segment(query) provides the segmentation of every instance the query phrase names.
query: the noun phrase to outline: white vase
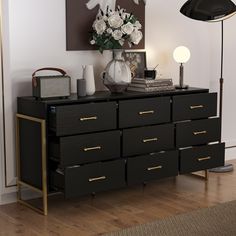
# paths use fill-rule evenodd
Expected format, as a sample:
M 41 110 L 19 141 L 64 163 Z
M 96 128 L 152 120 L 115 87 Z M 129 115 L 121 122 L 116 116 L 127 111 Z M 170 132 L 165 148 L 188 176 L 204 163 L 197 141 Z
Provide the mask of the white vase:
M 105 86 L 113 93 L 121 93 L 125 91 L 128 86 L 131 82 L 132 77 L 130 68 L 126 62 L 125 61 L 123 55 L 122 56 L 123 51 L 122 49 L 118 49 L 113 51 L 113 60 L 108 63 L 106 67 L 105 71 L 103 74 L 103 81 Z
M 95 85 L 94 72 L 93 65 L 85 65 L 87 66 L 83 66 L 83 78 L 85 79 L 86 83 L 86 94 L 89 95 L 93 95 L 95 92 Z

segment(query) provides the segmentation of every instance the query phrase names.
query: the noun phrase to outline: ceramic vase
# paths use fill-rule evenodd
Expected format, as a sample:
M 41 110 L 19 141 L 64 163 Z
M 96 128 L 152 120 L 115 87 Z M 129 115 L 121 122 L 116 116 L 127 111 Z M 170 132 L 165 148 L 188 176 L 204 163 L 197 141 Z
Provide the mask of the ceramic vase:
M 103 74 L 103 82 L 106 87 L 113 93 L 123 93 L 131 82 L 132 77 L 130 68 L 127 63 L 126 63 L 122 54 L 123 54 L 123 50 L 117 49 L 113 51 L 113 60 L 108 63 L 106 67 L 105 71 Z
M 85 65 L 87 66 L 83 66 L 83 78 L 85 79 L 86 83 L 86 94 L 90 96 L 94 94 L 95 92 L 95 85 L 94 72 L 93 65 Z

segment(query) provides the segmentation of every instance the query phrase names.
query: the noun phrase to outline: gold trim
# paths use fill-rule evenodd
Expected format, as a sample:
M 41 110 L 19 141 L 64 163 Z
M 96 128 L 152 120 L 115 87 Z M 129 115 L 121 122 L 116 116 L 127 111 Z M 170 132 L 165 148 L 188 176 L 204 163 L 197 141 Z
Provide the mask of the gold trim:
M 80 121 L 85 121 L 96 120 L 99 118 L 97 116 L 94 116 L 90 117 L 84 117 L 80 118 Z
M 158 138 L 152 138 L 148 139 L 143 139 L 143 143 L 153 142 L 158 141 Z
M 147 168 L 148 171 L 159 170 L 163 168 L 163 166 L 157 166 L 153 167 Z
M 97 147 L 84 148 L 84 152 L 92 151 L 96 150 L 100 150 L 103 148 L 100 146 L 95 146 Z
M 89 182 L 93 182 L 103 180 L 107 179 L 106 178 L 106 176 L 103 176 L 95 178 L 91 178 L 90 177 Z
M 196 105 L 194 106 L 190 106 L 191 111 L 192 110 L 197 109 L 204 108 L 204 105 Z
M 154 110 L 149 110 L 151 111 L 145 111 L 139 112 L 139 115 L 145 115 L 150 114 L 154 114 Z
M 194 132 L 193 133 L 195 136 L 205 134 L 207 134 L 207 131 L 205 129 L 204 131 Z
M 194 173 L 189 174 L 191 175 L 198 178 L 205 179 L 203 180 L 208 181 L 209 177 L 209 173 L 208 170 L 203 170 L 204 174 L 202 175 Z
M 211 159 L 210 155 L 209 157 L 199 158 L 198 159 L 199 162 L 206 161 L 206 160 L 210 160 Z
M 16 147 L 17 169 L 17 186 L 18 190 L 17 197 L 18 202 L 24 205 L 29 207 L 34 210 L 46 216 L 48 213 L 48 201 L 47 196 L 48 198 L 47 187 L 47 175 L 46 148 L 46 122 L 45 120 L 33 117 L 20 114 L 16 114 Z M 41 127 L 41 136 L 42 164 L 42 189 L 40 189 L 22 181 L 21 182 L 20 163 L 20 136 L 19 129 L 20 127 L 19 120 L 22 119 L 40 123 Z M 24 200 L 22 199 L 21 192 L 21 187 L 22 185 L 31 189 L 32 190 L 42 194 L 43 203 L 43 207 L 42 209 L 35 207 Z
M 18 184 L 21 185 L 25 186 L 26 187 L 30 188 L 35 191 L 39 193 L 40 193 L 44 192 L 40 189 L 33 186 L 22 181 L 18 181 Z

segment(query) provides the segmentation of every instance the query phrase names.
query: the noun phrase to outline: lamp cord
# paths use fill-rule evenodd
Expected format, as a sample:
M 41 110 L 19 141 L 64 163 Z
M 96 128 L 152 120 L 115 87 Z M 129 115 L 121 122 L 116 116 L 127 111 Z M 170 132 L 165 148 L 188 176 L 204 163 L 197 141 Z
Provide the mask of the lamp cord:
M 223 86 L 224 82 L 223 75 L 223 71 L 224 55 L 224 37 L 223 37 L 224 32 L 224 28 L 223 19 L 221 22 L 221 69 L 220 86 L 220 96 L 219 100 L 220 98 L 219 104 L 220 102 L 219 106 L 220 104 L 219 111 L 219 115 L 221 127 L 221 131 L 222 129 L 222 119 L 223 97 Z M 220 144 L 222 140 L 222 139 L 221 137 L 220 140 Z

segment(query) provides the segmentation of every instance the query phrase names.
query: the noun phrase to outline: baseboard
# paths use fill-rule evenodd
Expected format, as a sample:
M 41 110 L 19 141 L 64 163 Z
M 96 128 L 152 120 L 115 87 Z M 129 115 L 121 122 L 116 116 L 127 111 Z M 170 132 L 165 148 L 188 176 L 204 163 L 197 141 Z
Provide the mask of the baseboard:
M 13 203 L 17 201 L 17 195 L 16 188 L 14 192 L 5 193 L 1 195 L 0 204 L 1 205 L 3 205 Z M 32 199 L 41 197 L 42 196 L 38 193 L 31 191 L 33 190 L 26 189 L 22 189 L 22 198 L 26 200 L 28 199 Z
M 225 159 L 226 161 L 235 160 L 236 158 L 236 147 L 232 148 L 226 148 L 225 155 Z
M 17 198 L 16 192 L 12 192 L 10 193 L 6 193 L 1 195 L 0 201 L 0 205 L 3 205 L 12 203 L 16 202 Z

